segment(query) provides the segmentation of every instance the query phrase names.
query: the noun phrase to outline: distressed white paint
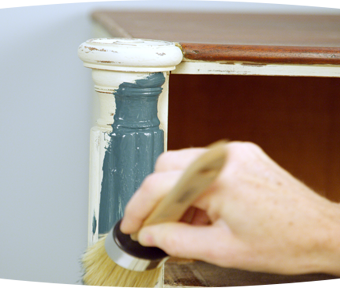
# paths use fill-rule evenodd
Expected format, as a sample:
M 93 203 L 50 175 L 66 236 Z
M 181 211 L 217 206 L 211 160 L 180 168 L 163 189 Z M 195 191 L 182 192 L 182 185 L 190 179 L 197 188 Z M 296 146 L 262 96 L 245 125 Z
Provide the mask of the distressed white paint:
M 89 193 L 88 216 L 88 246 L 92 245 L 98 241 L 98 223 L 99 213 L 100 197 L 101 185 L 103 174 L 102 166 L 105 153 L 105 147 L 107 147 L 110 139 L 107 132 L 110 132 L 110 129 L 96 126 L 91 129 L 90 134 L 90 159 L 89 163 L 90 167 L 89 176 Z M 97 226 L 93 234 L 93 225 Z M 94 219 L 96 219 L 94 224 Z
M 193 61 L 184 59 L 171 73 L 176 74 L 190 74 L 225 75 L 249 75 L 272 76 L 304 76 L 327 77 L 340 77 L 340 65 L 324 65 L 280 64 L 266 64 L 244 63 L 238 62 L 225 64 L 221 62 Z
M 102 169 L 106 148 L 108 146 L 110 139 L 109 133 L 111 132 L 116 105 L 113 93 L 118 88 L 121 83 L 126 82 L 132 83 L 139 79 L 146 78 L 150 73 L 159 72 L 163 72 L 166 80 L 162 87 L 164 87 L 158 101 L 158 117 L 160 121 L 160 127 L 164 132 L 165 151 L 167 147 L 168 109 L 168 87 L 169 71 L 174 70 L 176 65 L 180 63 L 182 59 L 182 50 L 173 43 L 161 41 L 134 39 L 110 38 L 99 38 L 97 39 L 92 39 L 80 45 L 78 51 L 78 55 L 84 63 L 85 67 L 92 68 L 92 76 L 95 86 L 95 93 L 99 100 L 99 109 L 96 126 L 91 129 L 90 136 L 90 161 L 89 200 L 88 223 L 88 245 L 92 245 L 98 241 L 98 224 L 100 201 L 100 194 L 103 175 Z M 159 286 L 163 286 L 163 274 L 162 272 L 159 281 Z M 94 224 L 96 221 L 96 229 L 93 231 Z
M 147 72 L 161 72 L 174 70 L 176 65 L 182 61 L 182 54 L 181 49 L 171 42 L 139 39 L 115 38 L 97 38 L 95 39 L 91 39 L 79 46 L 78 53 L 79 57 L 83 60 L 84 66 L 89 68 L 105 70 L 122 71 Z

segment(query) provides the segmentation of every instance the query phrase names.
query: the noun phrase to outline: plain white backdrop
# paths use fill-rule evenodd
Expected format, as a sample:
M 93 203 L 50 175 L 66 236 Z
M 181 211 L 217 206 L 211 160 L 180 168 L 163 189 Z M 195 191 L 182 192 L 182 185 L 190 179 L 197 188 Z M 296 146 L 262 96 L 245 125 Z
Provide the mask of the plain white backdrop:
M 21 280 L 76 284 L 81 284 L 81 274 L 80 257 L 86 247 L 87 230 L 89 131 L 92 124 L 92 83 L 90 70 L 83 67 L 82 62 L 77 55 L 77 49 L 80 44 L 93 36 L 90 15 L 93 10 L 105 8 L 120 10 L 154 10 L 231 12 L 292 13 L 339 13 L 339 10 L 265 4 L 246 4 L 229 2 L 161 1 L 124 1 L 66 4 L 0 9 L 0 135 L 0 194 L 0 278 Z

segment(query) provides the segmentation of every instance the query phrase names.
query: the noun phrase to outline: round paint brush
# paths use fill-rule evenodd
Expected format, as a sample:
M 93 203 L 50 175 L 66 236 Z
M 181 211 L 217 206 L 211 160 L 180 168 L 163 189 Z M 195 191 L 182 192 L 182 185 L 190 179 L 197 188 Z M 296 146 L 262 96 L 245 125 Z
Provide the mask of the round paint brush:
M 132 239 L 130 235 L 122 233 L 120 230 L 120 225 L 121 221 L 119 221 L 110 232 L 107 236 L 105 242 L 105 248 L 109 257 L 118 265 L 124 268 L 135 271 L 144 271 L 154 269 L 161 266 L 167 259 L 168 255 L 162 250 L 156 247 L 147 247 L 143 246 L 136 241 Z
M 83 279 L 84 284 L 100 286 L 137 287 L 154 287 L 157 283 L 162 269 L 162 265 L 169 257 L 164 251 L 156 247 L 146 247 L 141 245 L 133 239 L 137 239 L 136 235 L 129 235 L 125 234 L 120 231 L 120 220 L 107 235 L 103 237 L 94 245 L 88 248 L 82 259 L 85 272 Z M 143 226 L 169 222 L 176 222 L 180 220 L 186 211 L 191 205 L 208 187 L 218 176 L 226 160 L 226 156 L 225 141 L 219 141 L 211 146 L 187 168 L 172 190 L 160 202 L 144 222 Z

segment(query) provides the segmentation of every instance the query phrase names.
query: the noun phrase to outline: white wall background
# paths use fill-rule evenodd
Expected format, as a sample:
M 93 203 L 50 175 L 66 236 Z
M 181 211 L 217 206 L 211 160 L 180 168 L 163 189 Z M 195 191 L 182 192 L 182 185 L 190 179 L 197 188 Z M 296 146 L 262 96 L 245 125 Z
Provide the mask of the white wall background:
M 339 13 L 337 10 L 258 4 L 247 4 L 227 2 L 159 1 L 133 1 L 53 5 L 20 8 L 0 9 L 0 140 L 0 278 L 11 279 L 75 284 L 80 283 L 81 271 L 79 260 L 86 247 L 87 229 L 89 129 L 92 121 L 92 82 L 89 69 L 85 69 L 77 56 L 77 48 L 83 42 L 92 37 L 90 12 L 99 8 L 145 10 L 229 11 L 260 12 Z

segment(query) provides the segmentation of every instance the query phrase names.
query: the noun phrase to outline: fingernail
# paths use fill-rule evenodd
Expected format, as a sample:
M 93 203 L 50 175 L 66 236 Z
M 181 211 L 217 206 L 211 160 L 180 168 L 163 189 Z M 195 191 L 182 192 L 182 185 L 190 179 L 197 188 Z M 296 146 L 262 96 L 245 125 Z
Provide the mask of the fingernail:
M 138 241 L 141 245 L 146 246 L 155 246 L 154 242 L 154 238 L 153 237 L 146 229 L 142 229 L 138 234 Z

